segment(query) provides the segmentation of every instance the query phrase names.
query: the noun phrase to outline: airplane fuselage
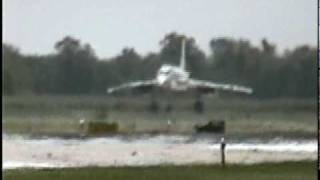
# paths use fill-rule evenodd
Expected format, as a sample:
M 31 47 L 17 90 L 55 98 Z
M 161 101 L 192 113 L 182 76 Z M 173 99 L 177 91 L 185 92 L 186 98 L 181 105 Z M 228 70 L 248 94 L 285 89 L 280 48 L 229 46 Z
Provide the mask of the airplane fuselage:
M 175 91 L 183 91 L 187 89 L 188 87 L 189 72 L 186 71 L 177 66 L 175 66 L 164 64 L 166 65 L 162 65 L 157 74 L 156 80 L 157 80 L 158 85 L 165 89 L 167 89 Z

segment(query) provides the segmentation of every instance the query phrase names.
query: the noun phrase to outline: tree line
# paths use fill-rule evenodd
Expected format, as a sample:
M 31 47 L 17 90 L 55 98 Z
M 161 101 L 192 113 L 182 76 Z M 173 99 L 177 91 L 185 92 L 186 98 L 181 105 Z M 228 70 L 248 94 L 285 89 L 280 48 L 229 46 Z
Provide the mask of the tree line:
M 301 45 L 280 55 L 276 53 L 276 46 L 264 38 L 259 46 L 254 46 L 248 40 L 227 38 L 223 37 L 210 39 L 210 54 L 206 55 L 197 45 L 194 38 L 173 32 L 166 35 L 160 42 L 160 52 L 150 53 L 144 56 L 140 55 L 132 48 L 124 48 L 119 55 L 109 58 L 98 58 L 90 44 L 83 43 L 77 38 L 67 36 L 54 44 L 55 53 L 44 55 L 26 55 L 19 52 L 18 48 L 9 44 L 3 44 L 3 94 L 8 95 L 49 94 L 60 95 L 94 95 L 105 94 L 108 87 L 135 80 L 145 80 L 154 78 L 156 72 L 162 63 L 179 64 L 181 45 L 181 38 L 186 38 L 186 61 L 187 69 L 192 73 L 190 77 L 224 83 L 233 83 L 254 88 L 254 93 L 252 97 L 259 98 L 315 98 L 317 93 L 317 48 L 306 45 Z

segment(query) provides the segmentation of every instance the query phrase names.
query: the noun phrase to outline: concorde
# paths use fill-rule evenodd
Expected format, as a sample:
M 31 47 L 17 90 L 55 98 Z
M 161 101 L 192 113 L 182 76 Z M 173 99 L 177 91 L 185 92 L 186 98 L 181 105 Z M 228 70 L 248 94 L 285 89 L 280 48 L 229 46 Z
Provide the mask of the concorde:
M 230 84 L 225 84 L 193 79 L 190 77 L 190 73 L 186 69 L 185 46 L 186 42 L 185 38 L 182 38 L 182 44 L 180 60 L 180 65 L 176 66 L 167 64 L 163 64 L 158 71 L 155 78 L 151 80 L 131 82 L 127 83 L 114 87 L 108 88 L 106 93 L 111 94 L 123 90 L 128 89 L 132 89 L 140 91 L 144 93 L 149 91 L 149 94 L 153 90 L 157 88 L 168 91 L 177 92 L 193 91 L 199 94 L 203 94 L 212 93 L 218 90 L 250 94 L 253 92 L 251 88 Z

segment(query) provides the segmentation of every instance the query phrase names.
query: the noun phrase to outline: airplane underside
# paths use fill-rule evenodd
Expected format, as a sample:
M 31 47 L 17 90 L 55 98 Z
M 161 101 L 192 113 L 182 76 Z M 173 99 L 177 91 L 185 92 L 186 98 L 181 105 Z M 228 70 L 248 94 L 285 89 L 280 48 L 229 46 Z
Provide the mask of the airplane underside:
M 165 101 L 166 106 L 165 104 L 164 111 L 166 112 L 170 112 L 174 110 L 174 98 L 172 97 L 178 97 L 182 98 L 185 96 L 190 96 L 190 95 L 195 97 L 195 100 L 193 104 L 193 108 L 196 113 L 203 113 L 204 109 L 204 103 L 202 98 L 202 94 L 195 91 L 188 91 L 180 89 L 175 89 L 163 88 L 162 86 L 162 88 L 155 91 L 150 95 L 150 104 L 148 105 L 148 109 L 152 112 L 157 112 L 161 110 L 159 101 Z
M 179 92 L 184 92 L 188 90 L 188 87 L 189 85 L 187 81 L 171 80 L 166 82 L 161 85 L 161 88 L 167 90 Z

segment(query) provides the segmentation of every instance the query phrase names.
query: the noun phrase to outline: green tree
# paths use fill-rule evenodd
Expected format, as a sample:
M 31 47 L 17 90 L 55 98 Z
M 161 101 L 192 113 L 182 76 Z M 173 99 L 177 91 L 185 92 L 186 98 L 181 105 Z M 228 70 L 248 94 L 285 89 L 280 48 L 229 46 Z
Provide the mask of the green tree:
M 32 93 L 34 80 L 33 81 L 32 74 L 32 66 L 30 66 L 30 62 L 26 61 L 24 57 L 20 54 L 19 50 L 15 47 L 11 45 L 5 44 L 3 44 L 3 50 L 2 48 L 3 57 L 4 73 L 3 82 L 4 80 L 3 87 L 4 93 L 9 94 L 28 94 Z
M 57 52 L 57 67 L 58 65 L 57 75 L 58 93 L 75 94 L 80 94 L 91 93 L 92 89 L 94 77 L 94 71 L 96 60 L 96 58 L 93 50 L 89 44 L 82 45 L 79 40 L 73 38 L 68 36 L 59 41 L 55 44 L 55 48 Z

